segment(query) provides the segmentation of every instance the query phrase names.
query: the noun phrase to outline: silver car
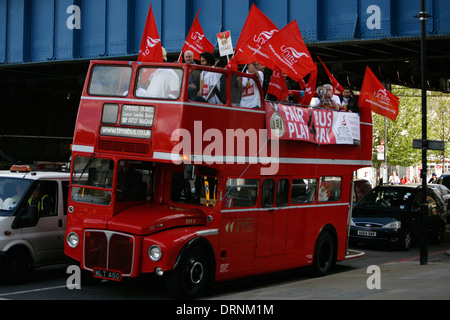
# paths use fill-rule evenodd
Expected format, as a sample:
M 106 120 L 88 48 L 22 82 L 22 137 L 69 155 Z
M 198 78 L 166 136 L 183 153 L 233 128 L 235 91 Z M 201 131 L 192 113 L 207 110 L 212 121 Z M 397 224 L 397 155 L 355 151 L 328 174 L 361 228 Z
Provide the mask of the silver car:
M 13 166 L 10 171 L 0 171 L 0 280 L 4 283 L 17 283 L 27 281 L 35 267 L 65 262 L 66 258 L 63 253 L 68 189 L 70 173 L 66 172 L 53 172 L 33 171 L 27 166 Z

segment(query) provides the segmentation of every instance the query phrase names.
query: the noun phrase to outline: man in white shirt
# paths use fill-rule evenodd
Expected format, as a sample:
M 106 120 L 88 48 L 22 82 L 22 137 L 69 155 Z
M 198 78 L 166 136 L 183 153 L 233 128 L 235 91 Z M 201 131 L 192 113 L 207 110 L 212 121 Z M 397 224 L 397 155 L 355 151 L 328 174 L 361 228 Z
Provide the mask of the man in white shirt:
M 240 107 L 253 108 L 261 108 L 261 101 L 259 89 L 255 81 L 251 78 L 245 77 L 241 77 L 239 83 L 242 90 L 242 95 L 240 103 Z M 259 63 L 253 63 L 248 65 L 247 73 L 250 73 L 255 75 L 262 87 L 264 79 L 264 73 L 261 71 L 262 67 Z
M 173 69 L 169 68 L 159 68 L 152 72 L 149 78 L 149 85 L 146 90 L 141 88 L 136 91 L 136 95 L 139 97 L 164 98 L 165 99 L 177 99 L 179 95 L 180 91 L 180 82 L 178 76 Z
M 320 95 L 318 100 L 317 98 L 314 104 L 314 101 L 311 105 L 311 106 L 316 107 L 322 107 L 335 110 L 337 111 L 341 109 L 341 105 L 340 98 L 336 95 L 334 93 L 334 88 L 329 84 L 325 84 L 323 87 L 327 90 L 321 97 Z

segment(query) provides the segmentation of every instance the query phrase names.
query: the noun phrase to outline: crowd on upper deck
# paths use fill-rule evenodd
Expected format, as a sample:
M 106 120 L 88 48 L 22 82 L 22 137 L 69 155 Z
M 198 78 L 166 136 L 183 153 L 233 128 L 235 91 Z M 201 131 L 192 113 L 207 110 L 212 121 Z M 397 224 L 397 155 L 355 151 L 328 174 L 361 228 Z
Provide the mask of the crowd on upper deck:
M 337 95 L 334 88 L 331 84 L 325 84 L 318 87 L 317 97 L 313 98 L 309 105 L 313 107 L 320 107 L 338 111 L 359 112 L 358 101 L 350 87 L 343 88 L 342 94 Z M 215 90 L 220 90 L 220 82 L 218 85 L 218 73 L 202 72 L 199 74 L 192 76 L 189 86 L 189 94 L 191 101 L 200 97 L 204 99 L 208 96 L 209 90 L 216 84 Z M 253 78 L 238 77 L 238 85 L 241 91 L 242 97 L 240 106 L 254 108 L 260 105 L 258 87 Z M 267 93 L 268 86 L 273 71 L 257 62 L 245 65 L 242 69 L 243 72 L 254 75 L 263 89 L 266 100 L 278 101 L 274 95 Z M 200 55 L 200 61 L 194 60 L 194 53 L 189 50 L 183 53 L 184 63 L 195 64 L 200 64 L 206 66 L 222 68 L 226 67 L 227 61 L 223 58 L 215 58 L 214 54 L 209 52 L 205 52 Z M 301 104 L 301 101 L 292 92 L 296 92 L 301 98 L 304 92 L 297 83 L 283 74 L 284 80 L 290 93 L 280 102 L 287 103 Z M 220 103 L 219 99 L 216 95 L 212 95 L 213 99 L 207 101 L 213 103 Z
M 235 102 L 236 98 L 231 97 L 233 105 L 249 108 L 261 108 L 261 95 L 259 91 L 261 85 L 263 94 L 266 100 L 290 104 L 305 105 L 302 100 L 304 92 L 298 83 L 288 77 L 283 73 L 282 78 L 286 85 L 287 93 L 281 102 L 277 97 L 269 92 L 268 87 L 274 72 L 257 62 L 242 66 L 241 71 L 248 74 L 248 77 L 242 76 L 232 77 L 232 96 L 238 96 L 239 101 Z M 220 72 L 214 72 L 197 69 L 193 69 L 189 76 L 188 96 L 191 101 L 207 102 L 215 104 L 226 104 L 225 78 Z M 336 111 L 359 112 L 358 101 L 350 87 L 345 87 L 340 95 L 336 94 L 335 89 L 331 84 L 325 84 L 316 88 L 316 95 L 311 100 L 306 102 L 310 107 L 331 109 Z M 179 94 L 179 82 L 177 74 L 172 70 L 162 68 L 151 73 L 145 86 L 136 91 L 137 96 L 159 98 L 177 99 Z M 183 63 L 198 64 L 204 66 L 216 68 L 227 68 L 228 61 L 223 57 L 218 59 L 212 52 L 204 52 L 200 54 L 200 60 L 195 60 L 193 51 L 188 50 L 183 53 Z M 163 48 L 164 61 L 167 61 L 167 54 Z M 239 93 L 234 94 L 235 90 Z M 260 86 L 256 85 L 258 81 Z

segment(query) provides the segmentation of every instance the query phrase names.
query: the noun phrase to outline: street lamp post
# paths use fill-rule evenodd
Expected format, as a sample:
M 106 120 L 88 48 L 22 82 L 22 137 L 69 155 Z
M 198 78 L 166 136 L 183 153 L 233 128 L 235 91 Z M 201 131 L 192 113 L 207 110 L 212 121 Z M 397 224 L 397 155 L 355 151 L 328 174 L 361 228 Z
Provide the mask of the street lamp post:
M 427 152 L 428 148 L 427 133 L 427 103 L 426 80 L 426 21 L 430 16 L 425 9 L 425 0 L 421 0 L 421 10 L 418 17 L 419 17 L 421 24 L 421 80 L 422 102 L 422 170 L 421 174 L 422 182 L 422 209 L 420 248 L 420 264 L 423 265 L 427 264 L 428 260 L 427 228 L 426 226 L 428 213 L 427 192 Z

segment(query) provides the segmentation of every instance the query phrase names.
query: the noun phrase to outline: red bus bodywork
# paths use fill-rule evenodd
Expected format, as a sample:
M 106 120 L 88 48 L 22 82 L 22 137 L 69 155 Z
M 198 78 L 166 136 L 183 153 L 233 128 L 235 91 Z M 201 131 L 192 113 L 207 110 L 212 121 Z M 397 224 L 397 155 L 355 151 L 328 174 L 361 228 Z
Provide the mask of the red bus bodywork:
M 215 68 L 203 68 L 220 74 L 226 83 L 222 88 L 226 101 L 220 104 L 189 100 L 188 88 L 191 71 L 202 67 L 183 64 L 152 64 L 118 61 L 91 61 L 79 108 L 72 149 L 72 176 L 66 237 L 65 253 L 96 277 L 118 280 L 124 277 L 137 277 L 146 273 L 156 273 L 168 278 L 169 288 L 183 296 L 195 297 L 214 282 L 313 264 L 319 273 L 325 273 L 334 262 L 346 259 L 353 171 L 370 165 L 372 156 L 372 126 L 371 111 L 361 107 L 360 120 L 360 141 L 353 144 L 327 144 L 293 140 L 279 140 L 277 154 L 271 149 L 273 141 L 259 135 L 267 126 L 266 112 L 284 106 L 264 100 L 260 86 L 261 106 L 255 110 L 238 106 L 233 97 L 237 79 L 248 75 Z M 169 98 L 139 97 L 137 87 L 145 80 L 139 71 L 149 65 L 159 68 L 175 68 L 180 80 L 180 91 Z M 121 200 L 120 173 L 119 167 L 128 161 L 135 163 L 141 177 L 139 181 L 146 193 L 145 198 L 128 201 Z M 222 133 L 225 141 L 229 129 L 258 134 L 258 152 L 264 147 L 266 154 L 252 154 L 246 149 L 244 157 L 240 157 L 239 142 L 228 148 L 220 148 L 217 134 Z M 115 93 L 95 89 L 93 72 L 96 67 L 123 67 L 127 71 L 108 74 L 108 79 L 115 78 Z M 277 159 L 276 171 L 268 175 L 260 171 L 272 165 L 260 159 Z M 289 106 L 293 111 L 306 113 L 313 110 L 307 107 Z M 324 202 L 320 198 L 321 187 L 329 188 Z M 185 179 L 186 168 L 191 170 L 195 179 Z M 192 148 L 177 149 L 181 141 Z M 185 140 L 185 133 L 192 134 L 192 142 Z M 133 125 L 130 121 L 142 121 L 144 125 Z M 184 129 L 177 135 L 173 135 L 177 129 Z M 124 120 L 124 114 L 131 116 Z

